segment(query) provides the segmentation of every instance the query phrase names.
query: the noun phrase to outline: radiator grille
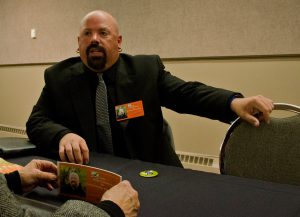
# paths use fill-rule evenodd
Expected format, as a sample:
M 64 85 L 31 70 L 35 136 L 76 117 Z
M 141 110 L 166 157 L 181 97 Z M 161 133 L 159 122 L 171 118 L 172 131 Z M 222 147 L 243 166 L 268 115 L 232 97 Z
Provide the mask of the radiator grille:
M 0 131 L 11 133 L 21 135 L 27 136 L 25 128 L 18 127 L 5 125 L 0 125 Z
M 212 172 L 219 173 L 219 157 L 217 156 L 213 156 L 196 153 L 186 152 L 176 151 L 177 154 L 180 160 L 186 169 L 187 168 L 188 168 L 196 170 L 202 170 Z

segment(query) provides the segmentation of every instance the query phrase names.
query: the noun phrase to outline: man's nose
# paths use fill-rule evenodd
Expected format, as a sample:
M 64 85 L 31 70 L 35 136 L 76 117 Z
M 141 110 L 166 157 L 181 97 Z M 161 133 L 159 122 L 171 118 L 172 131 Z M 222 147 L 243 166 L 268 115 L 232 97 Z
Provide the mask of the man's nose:
M 99 43 L 100 42 L 100 38 L 98 33 L 93 33 L 92 36 L 92 42 L 98 42 Z

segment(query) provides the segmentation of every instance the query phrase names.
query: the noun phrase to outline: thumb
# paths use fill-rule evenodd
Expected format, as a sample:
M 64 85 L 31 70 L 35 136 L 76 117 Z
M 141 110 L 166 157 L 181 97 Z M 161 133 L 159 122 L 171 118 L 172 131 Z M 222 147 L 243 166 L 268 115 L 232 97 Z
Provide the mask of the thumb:
M 57 179 L 57 175 L 53 173 L 40 171 L 37 173 L 37 177 L 39 184 L 42 184 L 48 182 L 52 182 L 56 180 Z

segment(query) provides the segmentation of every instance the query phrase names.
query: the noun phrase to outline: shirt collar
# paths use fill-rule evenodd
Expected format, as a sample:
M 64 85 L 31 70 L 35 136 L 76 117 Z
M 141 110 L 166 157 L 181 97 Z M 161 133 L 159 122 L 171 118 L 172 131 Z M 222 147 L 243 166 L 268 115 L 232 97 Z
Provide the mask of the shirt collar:
M 115 80 L 118 67 L 120 63 L 120 57 L 119 57 L 115 64 L 111 67 L 108 69 L 102 72 L 103 74 L 103 78 L 106 82 L 111 83 L 115 83 Z M 97 73 L 91 70 L 84 64 L 83 63 L 84 72 L 88 74 L 89 76 L 93 77 L 93 78 L 97 76 Z

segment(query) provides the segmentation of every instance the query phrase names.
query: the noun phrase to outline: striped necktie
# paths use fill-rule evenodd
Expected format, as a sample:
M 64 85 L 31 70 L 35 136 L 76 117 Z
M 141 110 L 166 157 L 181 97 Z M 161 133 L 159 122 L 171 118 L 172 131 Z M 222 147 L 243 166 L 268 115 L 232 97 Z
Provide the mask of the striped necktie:
M 109 117 L 107 98 L 107 93 L 106 86 L 102 77 L 103 74 L 101 74 L 97 73 L 99 82 L 96 91 L 96 97 L 95 101 L 96 111 L 96 119 L 97 129 L 98 139 L 101 146 L 102 144 L 103 149 L 105 153 L 113 154 L 113 148 L 111 132 Z

